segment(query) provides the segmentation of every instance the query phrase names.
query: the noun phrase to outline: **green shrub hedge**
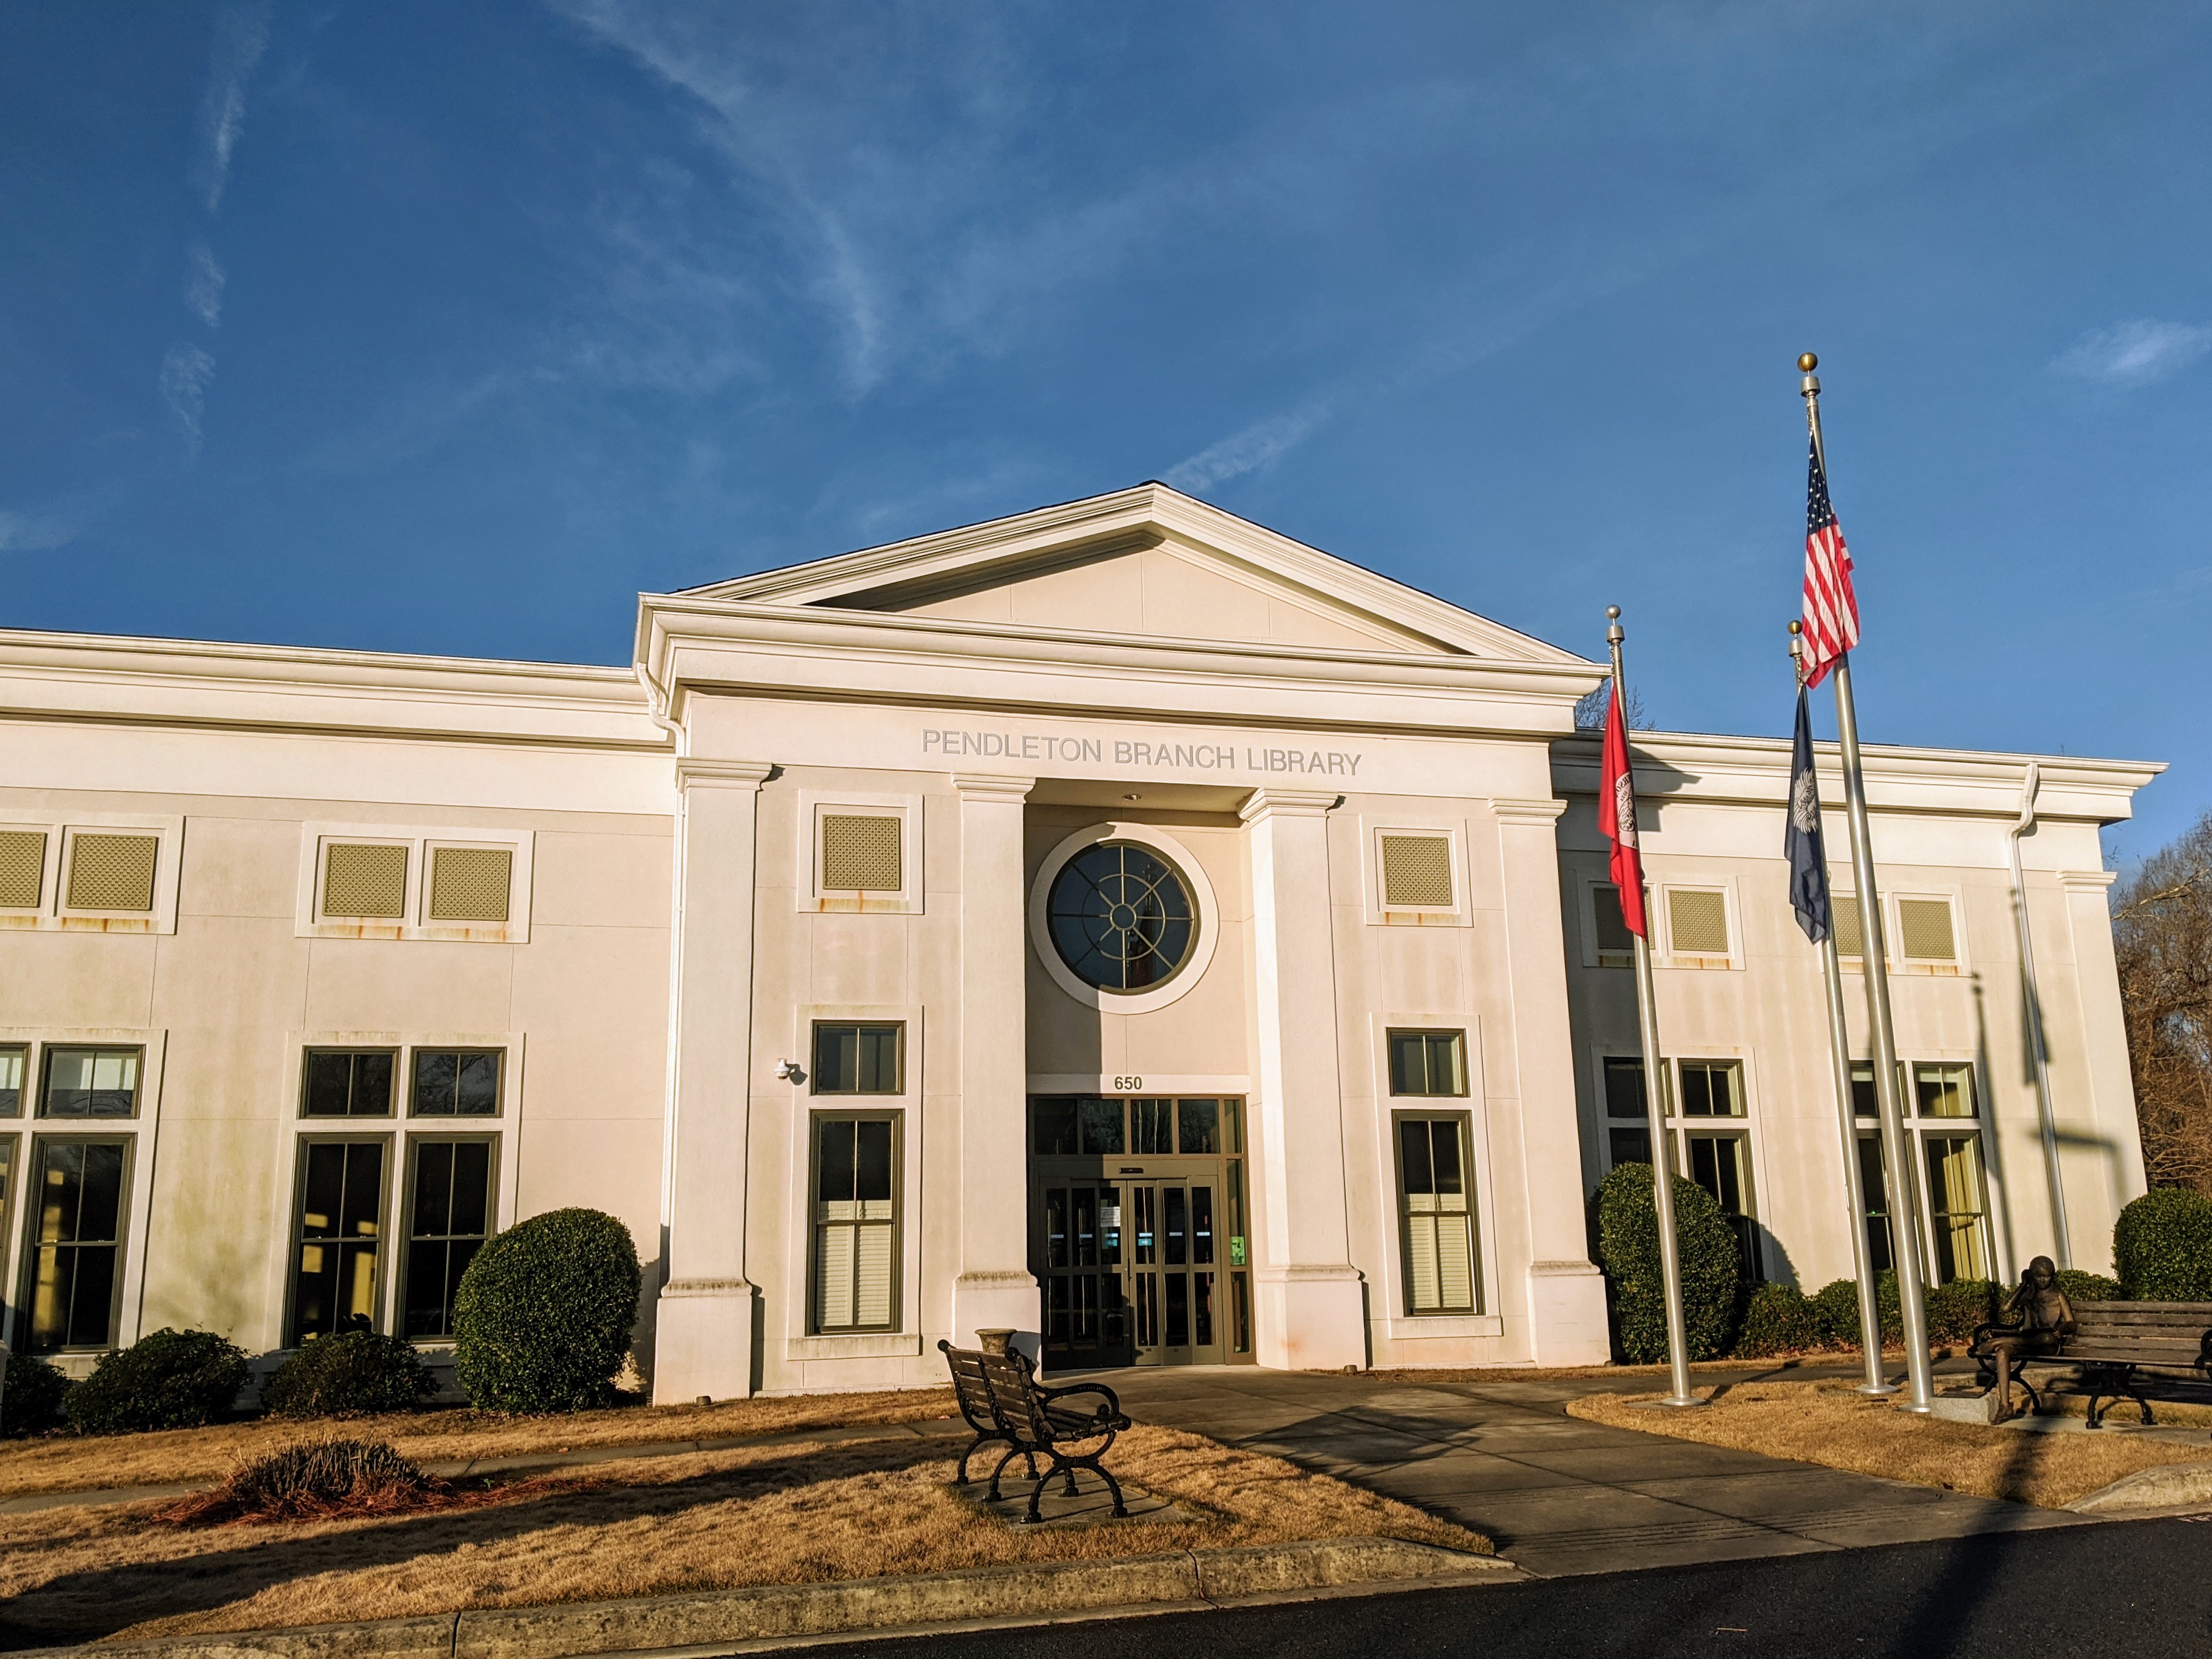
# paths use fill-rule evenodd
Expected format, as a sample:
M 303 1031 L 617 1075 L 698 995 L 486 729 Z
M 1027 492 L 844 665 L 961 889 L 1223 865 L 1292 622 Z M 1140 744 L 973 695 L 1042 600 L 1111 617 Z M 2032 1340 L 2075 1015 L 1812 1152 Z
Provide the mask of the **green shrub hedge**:
M 0 1389 L 0 1438 L 41 1433 L 58 1423 L 61 1405 L 70 1383 L 58 1369 L 28 1353 L 11 1353 L 5 1367 L 4 1389 Z
M 358 1331 L 322 1336 L 307 1342 L 277 1369 L 262 1387 L 262 1407 L 273 1415 L 296 1418 L 331 1417 L 411 1410 L 437 1388 L 412 1344 L 403 1337 Z
M 200 1426 L 228 1414 L 251 1374 L 246 1357 L 237 1346 L 210 1332 L 164 1328 L 101 1359 L 90 1376 L 68 1391 L 62 1407 L 71 1426 L 80 1433 L 100 1434 Z
M 2119 1282 L 2112 1278 L 2078 1269 L 2059 1269 L 2057 1275 L 2057 1288 L 2071 1302 L 2121 1299 Z
M 532 1413 L 586 1409 L 610 1403 L 613 1379 L 624 1362 L 640 1292 L 641 1274 L 633 1240 L 621 1221 L 592 1209 L 570 1208 L 540 1213 L 493 1237 L 477 1252 L 458 1287 L 454 1309 L 457 1375 L 471 1403 L 481 1408 Z
M 1747 1300 L 1735 1352 L 1741 1357 L 1757 1358 L 1802 1352 L 1823 1346 L 1828 1340 L 1820 1313 L 1814 1302 L 1792 1285 L 1768 1282 L 1755 1286 Z
M 1928 1287 L 1925 1298 L 1928 1333 L 1930 1342 L 1962 1342 L 1969 1340 L 1977 1327 L 2000 1318 L 2005 1291 L 1989 1279 L 1961 1278 L 1947 1284 Z
M 2115 1226 L 2113 1255 L 2124 1300 L 2212 1301 L 2212 1200 L 2185 1189 L 2165 1188 L 2147 1193 L 2124 1206 Z
M 1653 1174 L 1649 1164 L 1619 1164 L 1605 1179 L 1595 1195 L 1600 1257 L 1609 1281 L 1620 1351 L 1633 1364 L 1667 1359 L 1667 1338 Z M 1676 1176 L 1672 1186 L 1681 1267 L 1687 1358 L 1707 1359 L 1729 1352 L 1735 1308 L 1739 1262 L 1735 1235 L 1713 1199 L 1694 1182 Z

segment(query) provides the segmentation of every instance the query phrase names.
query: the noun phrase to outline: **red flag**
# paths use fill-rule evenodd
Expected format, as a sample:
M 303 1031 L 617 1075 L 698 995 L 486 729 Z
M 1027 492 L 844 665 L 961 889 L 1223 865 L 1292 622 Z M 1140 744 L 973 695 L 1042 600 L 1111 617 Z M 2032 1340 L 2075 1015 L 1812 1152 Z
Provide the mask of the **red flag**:
M 1640 938 L 1648 938 L 1639 844 L 1636 822 L 1634 786 L 1627 748 L 1626 717 L 1617 678 L 1612 688 L 1603 742 L 1601 789 L 1597 803 L 1598 826 L 1613 844 L 1609 861 L 1610 875 L 1617 888 L 1622 916 L 1629 933 Z

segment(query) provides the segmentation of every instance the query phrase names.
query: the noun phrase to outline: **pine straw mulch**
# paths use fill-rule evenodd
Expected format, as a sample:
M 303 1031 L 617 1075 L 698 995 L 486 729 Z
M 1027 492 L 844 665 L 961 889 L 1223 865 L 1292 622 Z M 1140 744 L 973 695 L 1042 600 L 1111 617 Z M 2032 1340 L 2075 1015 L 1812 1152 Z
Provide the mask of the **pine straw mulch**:
M 949 1388 L 874 1393 L 760 1398 L 708 1406 L 629 1407 L 535 1419 L 458 1408 L 347 1419 L 344 1432 L 360 1439 L 385 1442 L 414 1462 L 455 1462 L 601 1447 L 768 1435 L 843 1426 L 917 1423 L 951 1417 L 955 1401 Z M 0 1443 L 0 1493 L 14 1496 L 219 1480 L 240 1463 L 329 1432 L 327 1424 L 268 1418 L 204 1428 L 98 1437 L 58 1434 Z
M 1919 1417 L 1897 1410 L 1893 1403 L 1856 1395 L 1844 1382 L 1761 1382 L 1698 1389 L 1712 1404 L 1695 1410 L 1635 1409 L 1631 1401 L 1659 1398 L 1659 1395 L 1598 1394 L 1569 1401 L 1567 1413 L 1585 1420 L 1990 1498 L 2061 1509 L 2139 1469 L 2176 1462 L 2212 1461 L 2212 1446 L 2123 1434 L 2045 1433 Z
M 1352 1536 L 1388 1536 L 1474 1553 L 1492 1553 L 1490 1541 L 1392 1499 L 1182 1431 L 1139 1425 L 1109 1455 L 1116 1475 L 1175 1503 L 1190 1519 L 1031 1528 L 1011 1526 L 957 1495 L 944 1445 L 908 1439 L 785 1445 L 597 1464 L 586 1474 L 541 1476 L 479 1506 L 391 1518 L 188 1527 L 149 1525 L 157 1504 L 68 1508 L 0 1519 L 0 1646 L 221 1632 L 786 1583 L 821 1582 L 976 1566 Z

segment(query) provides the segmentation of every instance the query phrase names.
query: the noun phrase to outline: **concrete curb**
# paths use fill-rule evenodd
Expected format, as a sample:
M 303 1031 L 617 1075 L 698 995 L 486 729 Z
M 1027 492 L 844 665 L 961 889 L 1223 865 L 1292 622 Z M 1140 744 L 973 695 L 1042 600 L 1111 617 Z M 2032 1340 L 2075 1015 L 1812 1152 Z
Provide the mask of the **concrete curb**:
M 1052 1620 L 1215 1604 L 1241 1599 L 1416 1582 L 1508 1583 L 1525 1577 L 1510 1562 L 1389 1539 L 1352 1539 L 967 1570 L 807 1585 L 780 1585 L 600 1602 L 469 1611 L 450 1615 L 40 1650 L 20 1658 L 94 1652 L 109 1659 L 580 1659 L 586 1656 L 660 1652 L 983 1620 Z
M 2118 1516 L 2166 1510 L 2212 1509 L 2212 1462 L 2191 1462 L 2156 1466 L 2138 1471 L 2081 1498 L 2067 1507 L 2072 1511 L 2095 1516 Z

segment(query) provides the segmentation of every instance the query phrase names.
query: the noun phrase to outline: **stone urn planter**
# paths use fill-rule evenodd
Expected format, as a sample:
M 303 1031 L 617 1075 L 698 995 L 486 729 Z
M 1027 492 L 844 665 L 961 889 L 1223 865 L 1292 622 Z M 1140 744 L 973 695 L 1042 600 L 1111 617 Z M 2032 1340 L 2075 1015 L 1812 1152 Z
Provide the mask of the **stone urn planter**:
M 978 1329 L 977 1336 L 982 1352 L 1003 1356 L 1008 1352 L 1011 1338 L 1016 1334 L 1013 1328 Z

